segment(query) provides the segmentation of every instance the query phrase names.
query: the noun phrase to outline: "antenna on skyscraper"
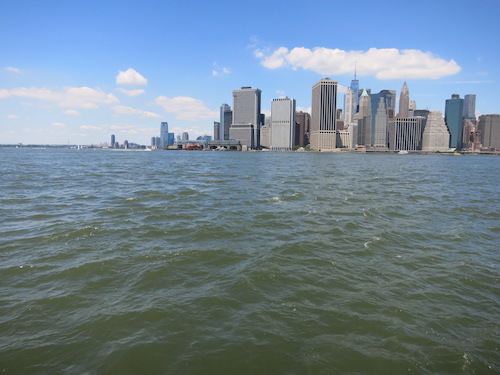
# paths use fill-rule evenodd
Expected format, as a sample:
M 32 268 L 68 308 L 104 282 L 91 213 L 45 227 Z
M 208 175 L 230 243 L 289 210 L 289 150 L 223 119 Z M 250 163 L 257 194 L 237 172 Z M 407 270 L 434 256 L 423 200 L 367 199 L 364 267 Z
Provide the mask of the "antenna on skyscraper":
M 354 78 L 356 81 L 356 66 L 357 62 L 355 60 L 355 69 Z

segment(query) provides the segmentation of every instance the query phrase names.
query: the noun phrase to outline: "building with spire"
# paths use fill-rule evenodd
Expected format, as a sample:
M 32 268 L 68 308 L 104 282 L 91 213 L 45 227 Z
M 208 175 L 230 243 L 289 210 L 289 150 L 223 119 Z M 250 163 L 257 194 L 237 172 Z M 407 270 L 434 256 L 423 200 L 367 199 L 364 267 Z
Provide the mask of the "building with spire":
M 316 151 L 321 151 L 332 150 L 336 148 L 336 117 L 337 87 L 337 82 L 328 78 L 324 78 L 315 84 L 312 89 L 312 106 L 311 121 L 310 144 L 311 150 Z
M 353 116 L 358 110 L 359 102 L 359 81 L 357 78 L 356 65 L 355 67 L 354 78 L 351 82 L 350 89 L 352 90 L 353 96 L 352 112 Z
M 428 113 L 425 127 L 422 138 L 422 151 L 431 152 L 443 152 L 449 150 L 449 144 L 450 134 L 448 130 L 444 121 L 443 116 L 441 111 L 432 111 Z
M 372 142 L 372 146 L 378 148 L 387 148 L 387 139 L 388 117 L 385 104 L 385 101 L 383 97 L 380 96 L 376 113 L 373 123 Z
M 371 104 L 371 98 L 366 89 L 364 89 L 360 97 L 359 102 L 359 110 L 354 118 L 356 119 L 358 124 L 357 135 L 357 144 L 367 146 L 371 145 L 371 129 L 372 125 Z
M 409 97 L 409 90 L 407 86 L 406 82 L 404 82 L 401 90 L 399 104 L 399 110 L 398 117 L 409 117 L 410 100 Z

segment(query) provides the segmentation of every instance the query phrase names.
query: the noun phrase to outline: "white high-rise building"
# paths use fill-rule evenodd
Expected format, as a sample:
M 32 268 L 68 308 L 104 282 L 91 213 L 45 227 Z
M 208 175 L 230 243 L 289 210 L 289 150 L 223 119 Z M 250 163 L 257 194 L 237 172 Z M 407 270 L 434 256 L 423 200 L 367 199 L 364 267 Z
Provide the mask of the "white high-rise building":
M 256 149 L 260 147 L 260 128 L 262 120 L 261 119 L 261 90 L 248 87 L 242 87 L 241 89 L 233 90 L 233 112 L 232 123 L 229 132 L 230 139 L 239 140 L 242 145 L 252 149 Z
M 432 152 L 441 151 L 448 151 L 449 149 L 450 134 L 444 121 L 443 115 L 441 111 L 432 111 L 428 114 L 425 127 L 422 138 L 422 151 Z
M 344 108 L 344 116 L 345 124 L 348 126 L 352 123 L 354 111 L 353 109 L 354 103 L 354 97 L 352 89 L 349 86 L 345 95 Z
M 276 151 L 288 151 L 292 150 L 295 143 L 294 137 L 295 133 L 295 113 L 296 103 L 295 99 L 291 99 L 287 98 L 273 99 L 271 106 L 271 150 Z
M 324 78 L 315 84 L 312 89 L 312 104 L 310 140 L 311 151 L 324 151 L 336 149 L 336 112 L 337 90 L 337 82 L 328 78 Z

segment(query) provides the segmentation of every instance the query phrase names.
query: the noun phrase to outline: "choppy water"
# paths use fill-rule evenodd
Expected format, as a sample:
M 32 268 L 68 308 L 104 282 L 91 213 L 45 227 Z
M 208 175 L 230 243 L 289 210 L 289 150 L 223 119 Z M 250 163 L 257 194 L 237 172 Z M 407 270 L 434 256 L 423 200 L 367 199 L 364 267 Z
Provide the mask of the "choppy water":
M 500 161 L 499 157 L 289 153 L 185 152 L 124 152 L 96 150 L 60 150 L 0 149 L 0 371 L 9 374 L 369 374 L 483 374 L 500 372 L 500 270 Z

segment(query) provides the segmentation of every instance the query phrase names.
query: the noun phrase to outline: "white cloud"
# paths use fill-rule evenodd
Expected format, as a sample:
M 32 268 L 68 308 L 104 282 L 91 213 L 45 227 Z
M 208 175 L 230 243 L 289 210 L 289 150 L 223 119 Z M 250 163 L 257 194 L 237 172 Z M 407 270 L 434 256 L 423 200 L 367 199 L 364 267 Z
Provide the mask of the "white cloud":
M 103 128 L 101 127 L 96 126 L 92 126 L 84 125 L 85 126 L 80 126 L 80 129 L 85 130 L 103 130 Z
M 311 114 L 311 108 L 310 106 L 308 107 L 296 107 L 296 111 L 299 112 L 303 112 Z
M 115 113 L 121 115 L 137 115 L 142 118 L 159 118 L 162 117 L 158 114 L 151 112 L 145 111 L 131 107 L 125 106 L 114 106 L 112 108 Z
M 145 90 L 143 89 L 129 90 L 122 88 L 117 88 L 116 90 L 121 92 L 131 97 L 136 96 L 143 94 L 144 94 Z
M 175 114 L 177 120 L 194 121 L 218 118 L 220 113 L 216 110 L 210 110 L 203 101 L 194 98 L 181 96 L 177 97 L 169 98 L 165 96 L 160 96 L 155 99 L 155 103 L 163 107 L 166 112 Z
M 6 118 L 11 119 L 17 119 L 18 117 L 17 115 L 11 114 L 9 115 L 7 115 Z
M 139 73 L 133 69 L 131 68 L 130 68 L 125 71 L 119 71 L 119 74 L 115 77 L 116 81 L 116 84 L 125 85 L 134 85 L 143 86 L 147 85 L 148 80 Z
M 77 116 L 81 115 L 81 113 L 75 110 L 72 110 L 70 109 L 63 112 L 68 115 Z
M 63 128 L 67 126 L 63 123 L 57 122 L 55 122 L 51 124 L 52 127 L 61 128 Z
M 10 71 L 16 73 L 21 73 L 21 70 L 18 68 L 12 67 L 8 66 L 10 67 L 5 67 L 5 70 Z
M 217 76 L 221 75 L 230 74 L 231 72 L 231 70 L 229 68 L 225 67 L 220 67 L 218 63 L 216 62 L 213 63 L 214 68 L 212 71 L 212 76 Z
M 87 87 L 67 87 L 60 91 L 55 91 L 45 88 L 40 88 L 36 87 L 26 88 L 20 87 L 22 88 L 6 89 L 0 90 L 0 98 L 16 97 L 34 99 L 52 103 L 56 106 L 62 107 L 79 108 L 98 108 L 97 104 L 110 104 L 118 102 L 118 99 L 112 94 L 107 94 L 99 89 L 94 89 Z
M 356 65 L 358 75 L 373 75 L 379 79 L 412 79 L 425 78 L 434 79 L 455 74 L 461 70 L 460 66 L 452 59 L 447 61 L 430 53 L 414 49 L 401 50 L 393 48 L 378 49 L 372 48 L 366 51 L 348 51 L 318 47 L 311 49 L 300 47 L 296 47 L 290 50 L 285 47 L 280 47 L 270 53 L 262 50 L 255 50 L 255 56 L 261 60 L 261 65 L 269 69 L 275 69 L 287 66 L 296 69 L 300 68 L 313 71 L 323 75 L 335 75 L 352 73 Z

